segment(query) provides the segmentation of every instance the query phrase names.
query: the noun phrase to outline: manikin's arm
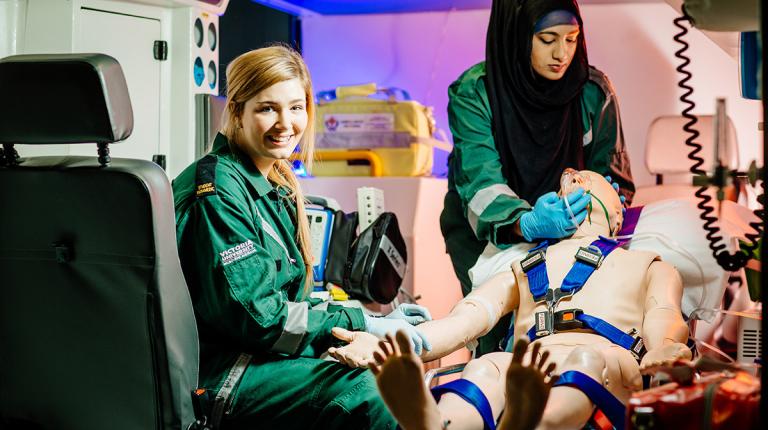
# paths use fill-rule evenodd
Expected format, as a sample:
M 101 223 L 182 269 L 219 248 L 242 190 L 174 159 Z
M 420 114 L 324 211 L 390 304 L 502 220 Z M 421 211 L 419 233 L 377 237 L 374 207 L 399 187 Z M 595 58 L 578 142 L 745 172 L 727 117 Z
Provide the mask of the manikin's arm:
M 465 346 L 472 341 L 489 332 L 499 320 L 503 316 L 513 311 L 518 306 L 519 300 L 518 286 L 513 273 L 509 270 L 495 276 L 474 290 L 457 304 L 445 318 L 420 324 L 417 328 L 425 334 L 432 346 L 432 351 L 423 351 L 421 356 L 423 361 L 431 361 L 442 357 Z
M 416 327 L 425 335 L 431 345 L 431 351 L 422 350 L 421 356 L 423 361 L 435 360 L 463 347 L 470 342 L 491 330 L 501 317 L 512 311 L 518 306 L 519 298 L 517 283 L 511 270 L 495 276 L 474 290 L 454 307 L 448 316 L 438 320 L 424 322 Z M 351 343 L 343 347 L 329 349 L 330 354 L 344 363 L 354 367 L 363 367 L 372 361 L 372 352 L 378 348 L 378 339 L 366 333 L 334 329 L 334 335 Z
M 679 274 L 675 268 L 667 263 L 660 261 L 655 261 L 650 265 L 647 276 L 648 284 L 644 306 L 645 310 L 644 320 L 642 328 L 642 336 L 648 352 L 641 362 L 641 369 L 664 364 L 668 364 L 677 359 L 691 359 L 690 350 L 685 346 L 688 336 L 688 328 L 683 319 L 681 311 L 682 281 Z

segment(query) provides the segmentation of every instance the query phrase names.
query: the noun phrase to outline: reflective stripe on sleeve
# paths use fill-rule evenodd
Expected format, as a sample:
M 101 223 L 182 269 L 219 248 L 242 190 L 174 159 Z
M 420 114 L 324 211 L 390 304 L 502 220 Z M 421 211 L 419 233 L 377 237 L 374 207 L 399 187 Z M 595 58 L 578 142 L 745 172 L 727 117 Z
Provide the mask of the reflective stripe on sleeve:
M 272 351 L 280 353 L 291 354 L 296 353 L 303 338 L 307 331 L 308 326 L 309 310 L 307 302 L 286 302 L 288 314 L 286 322 L 282 332 L 280 336 L 271 349 Z
M 518 195 L 505 184 L 494 184 L 478 191 L 473 197 L 469 204 L 469 209 L 467 215 L 469 223 L 473 231 L 477 234 L 477 230 L 479 218 L 488 206 L 500 195 L 507 195 L 518 199 Z

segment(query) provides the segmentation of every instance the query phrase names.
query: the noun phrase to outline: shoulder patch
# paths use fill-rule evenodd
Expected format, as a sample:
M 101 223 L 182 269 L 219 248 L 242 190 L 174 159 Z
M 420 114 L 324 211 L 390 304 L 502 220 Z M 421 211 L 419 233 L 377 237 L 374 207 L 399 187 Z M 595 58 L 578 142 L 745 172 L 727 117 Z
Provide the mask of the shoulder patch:
M 589 80 L 597 84 L 606 97 L 606 98 L 610 98 L 615 92 L 610 81 L 607 76 L 601 71 L 590 65 L 589 70 Z
M 215 183 L 216 167 L 218 160 L 216 156 L 208 154 L 197 162 L 197 166 L 195 182 L 195 194 L 198 198 L 207 196 L 217 194 Z

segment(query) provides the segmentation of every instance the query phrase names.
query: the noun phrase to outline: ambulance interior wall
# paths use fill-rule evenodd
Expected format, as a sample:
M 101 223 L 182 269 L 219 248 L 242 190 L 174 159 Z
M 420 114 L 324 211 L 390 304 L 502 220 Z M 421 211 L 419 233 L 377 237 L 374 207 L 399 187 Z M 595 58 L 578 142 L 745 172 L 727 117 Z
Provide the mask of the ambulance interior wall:
M 485 41 L 489 10 L 399 14 L 316 16 L 302 18 L 303 52 L 312 73 L 317 91 L 343 85 L 375 82 L 380 85 L 400 87 L 408 90 L 413 98 L 425 104 L 434 106 L 437 125 L 448 132 L 447 113 L 447 87 L 467 68 L 484 59 Z M 655 117 L 662 115 L 679 115 L 683 106 L 678 99 L 681 92 L 676 85 L 681 76 L 674 70 L 680 61 L 673 56 L 679 45 L 671 39 L 678 29 L 671 23 L 678 14 L 666 3 L 591 4 L 582 6 L 590 62 L 605 72 L 612 81 L 619 97 L 625 137 L 629 150 L 635 180 L 638 185 L 651 185 L 655 181 L 644 165 L 646 130 Z M 742 169 L 761 154 L 759 143 L 762 138 L 757 129 L 760 113 L 759 102 L 740 98 L 737 60 L 696 29 L 687 35 L 693 78 L 695 113 L 713 114 L 716 97 L 726 97 L 728 112 L 737 127 Z M 434 174 L 445 174 L 445 159 L 436 160 Z

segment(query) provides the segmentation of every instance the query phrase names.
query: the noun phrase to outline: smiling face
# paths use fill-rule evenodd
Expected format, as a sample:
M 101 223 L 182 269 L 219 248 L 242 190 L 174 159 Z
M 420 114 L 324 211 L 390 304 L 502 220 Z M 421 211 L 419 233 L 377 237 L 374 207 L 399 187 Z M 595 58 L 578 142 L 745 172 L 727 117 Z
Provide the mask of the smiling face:
M 244 106 L 241 121 L 242 126 L 241 137 L 238 141 L 239 146 L 251 159 L 259 170 L 265 177 L 276 160 L 289 158 L 301 140 L 308 123 L 307 104 L 307 99 L 304 87 L 298 78 L 282 81 L 264 89 L 246 102 Z
M 578 43 L 579 25 L 563 24 L 546 28 L 534 34 L 531 47 L 531 63 L 534 70 L 537 74 L 548 80 L 558 80 L 562 78 L 571 63 L 576 52 Z

